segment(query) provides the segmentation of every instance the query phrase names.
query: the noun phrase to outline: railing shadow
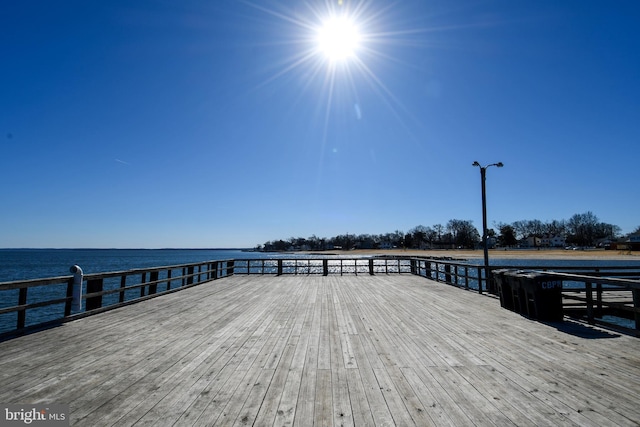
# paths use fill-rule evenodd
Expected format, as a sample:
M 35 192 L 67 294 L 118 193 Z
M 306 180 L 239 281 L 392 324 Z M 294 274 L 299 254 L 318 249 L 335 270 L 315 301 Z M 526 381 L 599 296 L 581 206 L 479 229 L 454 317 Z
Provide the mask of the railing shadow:
M 565 317 L 565 320 L 561 322 L 541 321 L 539 322 L 555 328 L 559 331 L 568 334 L 581 338 L 588 339 L 608 339 L 621 337 L 621 334 L 608 331 L 586 324 L 578 322 L 574 320 L 567 320 Z
M 63 324 L 69 321 L 70 319 L 61 318 L 30 326 L 20 329 L 13 330 L 1 333 L 0 336 L 0 343 L 26 336 L 39 332 L 52 329 L 63 326 Z

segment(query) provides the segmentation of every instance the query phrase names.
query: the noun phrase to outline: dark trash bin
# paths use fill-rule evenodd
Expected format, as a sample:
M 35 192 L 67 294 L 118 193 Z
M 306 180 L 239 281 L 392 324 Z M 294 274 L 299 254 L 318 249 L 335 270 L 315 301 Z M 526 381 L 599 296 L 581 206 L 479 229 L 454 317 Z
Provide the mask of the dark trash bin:
M 511 278 L 511 285 L 514 304 L 514 310 L 531 318 L 539 320 L 552 321 L 563 321 L 562 298 L 562 280 L 550 275 L 533 271 L 518 271 L 506 273 L 506 277 Z
M 514 301 L 513 297 L 512 284 L 513 278 L 508 275 L 513 273 L 517 270 L 509 269 L 500 269 L 492 272 L 492 276 L 496 284 L 497 290 L 500 300 L 501 307 L 514 311 Z

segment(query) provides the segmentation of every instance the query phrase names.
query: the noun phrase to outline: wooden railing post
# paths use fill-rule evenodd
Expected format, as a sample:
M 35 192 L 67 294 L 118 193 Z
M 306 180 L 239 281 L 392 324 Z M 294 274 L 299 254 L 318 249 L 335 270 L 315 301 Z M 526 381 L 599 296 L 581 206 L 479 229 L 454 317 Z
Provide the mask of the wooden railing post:
M 329 272 L 328 263 L 328 258 L 327 260 L 326 258 L 322 260 L 323 266 L 323 276 L 328 276 Z
M 593 303 L 592 284 L 591 282 L 587 282 L 585 283 L 586 287 L 585 293 L 586 292 L 587 314 L 588 323 L 590 324 L 594 324 L 594 308 Z
M 232 260 L 227 262 L 227 274 L 228 276 L 232 276 L 234 273 L 235 262 Z
M 119 298 L 119 302 L 122 303 L 125 301 L 125 297 L 126 281 L 127 276 L 128 275 L 124 274 L 121 276 L 120 287 Z
M 147 287 L 143 285 L 147 282 L 146 281 L 146 272 L 143 272 L 141 275 L 141 283 L 143 286 L 140 287 L 140 297 L 144 297 L 145 295 L 145 288 Z
M 19 290 L 18 306 L 23 306 L 27 304 L 27 297 L 28 287 L 22 287 Z M 26 309 L 21 309 L 23 310 L 18 311 L 17 325 L 17 329 L 21 329 L 25 327 L 26 321 Z
M 212 269 L 213 271 L 213 280 L 217 280 L 218 278 L 218 262 L 214 260 Z
M 597 282 L 596 287 L 596 307 L 595 316 L 599 318 L 603 317 L 602 316 L 603 309 L 602 298 L 603 293 L 602 284 Z
M 635 319 L 635 328 L 636 330 L 640 330 L 640 314 L 637 310 L 640 309 L 640 289 L 634 289 L 632 290 L 633 300 L 633 305 L 636 310 L 634 315 Z
M 67 300 L 65 304 L 65 309 L 64 316 L 66 317 L 71 315 L 72 310 L 72 306 L 73 300 L 72 302 L 73 294 L 74 279 L 72 276 L 68 281 L 66 294 Z
M 91 279 L 87 281 L 87 295 L 103 291 L 103 279 Z M 87 297 L 86 300 L 86 310 L 89 311 L 103 307 L 102 306 L 102 294 L 97 296 Z
M 157 282 L 157 281 L 159 277 L 159 272 L 157 271 L 152 271 L 154 272 L 150 272 L 150 282 Z M 156 293 L 157 291 L 157 283 L 154 283 L 149 285 L 149 290 L 148 294 L 151 295 Z
M 187 274 L 188 276 L 186 280 L 186 285 L 192 285 L 194 281 L 194 275 L 193 277 L 194 271 L 194 266 L 191 266 L 187 267 Z
M 451 284 L 451 268 L 450 264 L 445 264 L 444 268 L 445 272 L 445 281 L 446 283 Z
M 277 275 L 279 276 L 283 274 L 283 261 L 282 259 L 278 259 L 277 266 Z
M 374 261 L 373 259 L 369 259 L 368 261 L 369 269 L 369 273 L 370 275 L 374 275 Z

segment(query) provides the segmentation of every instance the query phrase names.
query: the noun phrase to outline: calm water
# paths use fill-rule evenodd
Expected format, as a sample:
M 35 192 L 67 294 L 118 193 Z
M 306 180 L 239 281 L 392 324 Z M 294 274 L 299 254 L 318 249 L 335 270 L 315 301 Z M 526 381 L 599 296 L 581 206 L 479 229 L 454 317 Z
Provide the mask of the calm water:
M 141 249 L 24 249 L 18 250 L 0 249 L 0 282 L 62 276 L 70 275 L 69 267 L 78 264 L 82 269 L 84 274 L 98 273 L 127 270 L 132 269 L 182 264 L 213 260 L 240 258 L 255 258 L 264 257 L 263 253 L 247 252 L 236 250 L 198 250 L 176 249 L 149 250 Z

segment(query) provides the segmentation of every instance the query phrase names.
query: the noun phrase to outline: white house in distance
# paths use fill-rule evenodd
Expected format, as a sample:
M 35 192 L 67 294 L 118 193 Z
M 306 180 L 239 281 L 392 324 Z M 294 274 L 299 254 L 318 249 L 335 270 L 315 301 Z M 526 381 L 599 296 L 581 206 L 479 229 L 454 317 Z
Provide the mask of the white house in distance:
M 538 237 L 532 236 L 527 238 L 524 242 L 524 246 L 529 247 L 566 247 L 566 240 L 565 236 L 559 235 L 554 236 L 544 235 L 546 236 Z

